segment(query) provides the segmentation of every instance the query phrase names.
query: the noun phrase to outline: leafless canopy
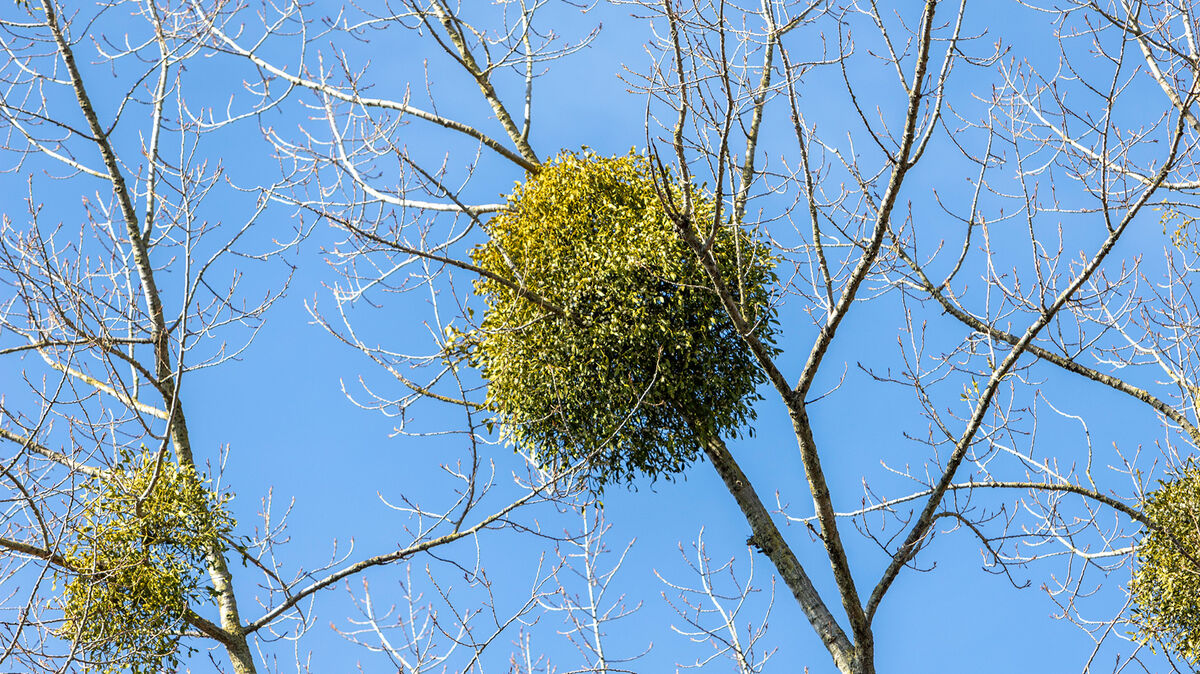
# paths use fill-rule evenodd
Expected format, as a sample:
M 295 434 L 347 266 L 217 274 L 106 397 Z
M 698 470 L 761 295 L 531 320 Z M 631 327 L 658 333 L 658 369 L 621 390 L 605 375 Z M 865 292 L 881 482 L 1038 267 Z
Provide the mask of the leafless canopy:
M 342 585 L 350 592 L 333 629 L 361 650 L 346 657 L 401 671 L 638 671 L 648 642 L 678 644 L 678 665 L 870 673 L 892 656 L 874 646 L 914 598 L 897 580 L 954 596 L 955 590 L 916 572 L 963 563 L 937 541 L 970 538 L 990 571 L 1017 587 L 1043 587 L 1058 618 L 1077 624 L 1095 647 L 1077 652 L 1081 671 L 1189 671 L 1131 626 L 1126 585 L 1141 535 L 1156 526 L 1139 508 L 1144 496 L 1200 444 L 1200 307 L 1189 283 L 1200 268 L 1193 199 L 1200 190 L 1200 18 L 1192 0 L 609 0 L 397 1 L 316 5 L 203 0 L 118 0 L 86 5 L 40 0 L 0 8 L 0 155 L 0 482 L 3 486 L 0 670 L 55 671 L 144 667 L 154 652 L 97 650 L 64 615 L 64 581 L 112 582 L 109 569 L 81 568 L 72 555 L 94 535 L 87 514 L 95 484 L 120 477 L 131 454 L 194 469 L 217 494 L 233 494 L 239 527 L 203 555 L 211 598 L 188 605 L 171 627 L 196 666 L 243 673 L 308 667 L 309 643 Z M 710 507 L 744 517 L 748 548 L 688 524 L 665 534 L 682 554 L 630 573 L 628 530 L 566 471 L 553 473 L 499 443 L 479 372 L 446 345 L 447 329 L 478 330 L 483 308 L 471 285 L 484 272 L 469 257 L 514 184 L 580 143 L 621 153 L 637 145 L 666 176 L 703 185 L 720 206 L 717 218 L 699 220 L 691 202 L 668 204 L 676 233 L 693 253 L 767 378 L 757 440 L 707 442 L 688 490 L 711 489 Z M 271 433 L 239 436 L 188 396 L 276 347 L 268 322 L 312 325 L 365 424 L 382 418 L 398 439 L 376 436 L 379 457 L 396 444 L 430 449 L 380 495 L 391 547 L 374 555 L 331 543 L 332 557 L 288 545 L 287 509 L 225 477 L 223 466 Z M 720 226 L 755 231 L 778 255 L 779 349 L 760 343 L 736 299 L 741 278 L 722 273 L 709 245 Z M 581 97 L 590 109 L 641 110 L 645 127 L 624 139 L 575 119 Z M 268 427 L 295 391 L 278 385 L 245 425 Z M 830 656 L 778 649 L 806 621 Z M 623 99 L 588 99 L 595 72 L 623 80 Z M 623 38 L 640 29 L 644 51 L 613 54 L 613 23 Z M 497 561 L 491 542 L 527 552 L 519 570 Z M 634 611 L 656 636 L 616 637 Z M 674 491 L 611 496 L 646 505 Z M 333 493 L 285 494 L 310 501 L 339 498 Z M 255 456 L 263 470 L 288 456 Z M 493 278 L 521 290 L 522 278 Z

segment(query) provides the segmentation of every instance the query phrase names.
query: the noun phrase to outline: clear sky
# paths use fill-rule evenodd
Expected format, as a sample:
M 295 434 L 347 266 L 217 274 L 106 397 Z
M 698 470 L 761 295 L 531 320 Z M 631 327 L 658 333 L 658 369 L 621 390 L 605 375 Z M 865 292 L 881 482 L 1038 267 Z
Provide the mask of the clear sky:
M 341 326 L 333 289 L 346 281 L 333 261 L 350 248 L 344 231 L 278 200 L 269 204 L 237 247 L 259 252 L 302 231 L 305 238 L 274 260 L 223 259 L 220 277 L 244 274 L 231 300 L 250 302 L 286 287 L 238 358 L 188 375 L 182 390 L 197 457 L 222 473 L 242 533 L 252 534 L 269 502 L 276 516 L 290 509 L 287 545 L 276 551 L 284 577 L 334 561 L 335 568 L 408 542 L 415 520 L 395 508 L 409 498 L 435 509 L 453 501 L 445 469 L 470 456 L 461 408 L 428 402 L 416 403 L 401 419 L 368 409 L 371 392 L 394 399 L 404 392 L 393 377 L 318 325 L 315 315 Z M 666 584 L 694 585 L 697 539 L 717 566 L 731 559 L 739 580 L 753 571 L 754 593 L 738 618 L 743 630 L 770 615 L 760 651 L 778 650 L 763 672 L 837 671 L 765 556 L 747 547 L 748 525 L 711 467 L 700 461 L 675 481 L 642 482 L 605 491 L 606 569 L 623 558 L 608 594 L 638 611 L 606 626 L 606 650 L 615 658 L 646 654 L 626 667 L 635 672 L 666 672 L 707 658 L 713 647 L 686 637 L 679 592 Z M 890 673 L 1080 671 L 1092 655 L 1093 637 L 1056 615 L 1061 610 L 1041 587 L 1068 575 L 1069 557 L 1055 557 L 998 574 L 972 532 L 961 527 L 937 539 L 899 579 L 876 617 L 877 671 Z M 920 442 L 930 427 L 911 388 L 879 381 L 902 371 L 915 333 L 931 352 L 949 351 L 970 335 L 963 326 L 887 284 L 897 276 L 879 276 L 843 325 L 814 391 L 837 390 L 809 409 L 837 510 L 860 508 L 866 487 L 893 498 L 921 488 L 893 471 L 923 475 L 932 450 Z M 635 6 L 600 2 L 583 10 L 552 1 L 535 26 L 573 44 L 599 29 L 587 47 L 549 63 L 533 89 L 531 144 L 541 158 L 586 146 L 603 155 L 621 154 L 669 135 L 654 123 L 647 134 L 647 96 L 629 87 L 654 61 L 644 48 L 656 26 Z M 297 658 L 313 672 L 395 671 L 388 659 L 337 634 L 355 629 L 356 605 L 366 582 L 379 609 L 401 601 L 406 586 L 448 615 L 441 591 L 462 608 L 482 608 L 485 591 L 468 585 L 461 568 L 483 565 L 500 614 L 519 606 L 553 551 L 539 536 L 510 530 L 490 531 L 404 563 L 373 569 L 324 591 L 303 606 L 311 628 L 296 644 L 286 636 L 261 646 L 282 671 L 294 671 Z M 1050 16 L 1015 2 L 967 2 L 964 54 L 983 58 L 1001 41 L 997 65 L 955 70 L 947 88 L 951 111 L 904 190 L 901 210 L 927 256 L 944 240 L 956 252 L 964 228 L 945 214 L 970 202 L 972 168 L 950 140 L 977 144 L 982 136 L 956 118 L 978 119 L 1006 72 L 1036 69 L 1053 79 L 1061 55 Z M 1165 437 L 1158 419 L 1113 392 L 1047 368 L 1033 367 L 1004 406 L 1020 421 L 1012 434 L 995 440 L 1073 466 L 1093 443 L 1104 461 Z M 499 138 L 504 134 L 472 82 L 424 34 L 381 24 L 364 28 L 357 43 L 335 33 L 315 40 L 303 57 L 307 74 L 338 71 L 335 53 L 371 87 L 363 94 L 428 106 L 431 91 L 439 113 L 466 121 Z M 293 167 L 266 139 L 328 141 L 313 95 L 299 90 L 268 111 L 211 132 L 196 145 L 196 155 L 225 170 L 197 215 L 230 231 L 247 218 L 261 192 Z M 405 354 L 433 354 L 431 335 L 455 319 L 456 295 L 481 312 L 465 271 L 453 271 L 427 287 L 396 294 L 376 285 L 345 307 L 361 342 Z M 412 118 L 386 135 L 430 171 L 442 166 L 470 203 L 501 202 L 523 171 L 461 135 Z M 730 445 L 769 507 L 799 519 L 813 514 L 795 438 L 783 406 L 765 389 L 753 437 Z M 44 158 L 17 165 L 10 155 L 0 176 L 0 210 L 22 227 L 26 179 L 32 180 L 44 223 L 60 220 L 69 230 L 104 184 L 82 175 L 52 182 Z M 796 92 L 806 122 L 821 141 L 869 164 L 877 158 L 845 93 L 840 69 L 815 67 Z M 256 71 L 241 58 L 223 53 L 190 60 L 177 79 L 190 110 L 220 117 L 252 110 Z M 95 81 L 96 106 L 109 118 L 143 71 L 135 63 L 97 64 L 96 49 L 147 30 L 131 6 L 119 5 L 86 30 L 84 68 Z M 843 25 L 858 47 L 846 68 L 869 114 L 895 121 L 903 101 L 869 20 L 850 14 Z M 784 95 L 768 105 L 759 156 L 780 186 L 798 154 Z M 790 378 L 799 374 L 815 332 L 804 298 L 792 293 L 781 304 L 781 365 Z M 793 213 L 794 185 L 750 202 L 782 245 L 804 234 L 805 212 Z M 1128 565 L 1106 576 L 1093 568 L 1082 578 L 1086 617 L 1105 618 L 1124 603 Z M 560 673 L 574 670 L 583 661 L 552 612 L 526 627 L 535 651 L 544 652 Z M 1068 260 L 1100 239 L 1080 216 L 1043 213 L 1038 232 Z M 837 595 L 822 547 L 802 524 L 790 523 L 783 532 L 833 608 Z M 889 558 L 848 519 L 841 524 L 858 583 L 870 589 Z M 1003 198 L 985 204 L 998 219 L 991 245 L 1001 263 L 1025 273 L 1023 220 L 1002 220 Z M 836 46 L 837 25 L 828 19 L 788 34 L 792 58 L 817 61 Z M 496 471 L 495 506 L 516 493 L 511 477 L 524 463 L 492 433 L 479 451 Z M 1112 269 L 1141 255 L 1162 257 L 1161 227 L 1152 214 L 1121 246 Z M 311 38 L 329 21 L 356 21 L 360 11 L 329 0 L 305 8 Z M 935 408 L 960 418 L 970 410 L 953 394 L 973 379 L 966 365 L 942 382 Z M 146 112 L 139 106 L 117 128 L 115 138 L 136 168 Z M 581 525 L 578 517 L 541 508 L 519 516 L 521 524 L 553 533 Z M 298 37 L 282 35 L 265 42 L 261 56 L 297 72 Z M 1013 494 L 981 497 L 995 535 L 1006 518 L 1026 515 Z M 1025 180 L 1045 192 L 1060 179 L 1062 207 L 1087 198 L 1063 172 L 1047 170 Z M 238 326 L 214 331 L 189 358 L 243 345 L 252 334 Z M 513 624 L 486 653 L 484 671 L 505 671 L 521 626 Z M 413 173 L 384 152 L 370 180 L 393 190 Z M 894 2 L 883 12 L 893 32 L 918 21 L 920 2 Z M 1020 477 L 1027 468 L 1001 450 L 973 473 Z M 244 613 L 256 617 L 254 569 L 234 565 Z M 994 186 L 1011 193 L 1020 183 L 1004 162 L 1015 150 L 995 148 Z M 163 258 L 166 294 L 177 312 L 183 261 Z M 493 4 L 463 0 L 463 12 L 489 31 L 497 29 Z M 449 217 L 414 218 L 408 235 L 428 224 L 431 241 L 462 225 Z M 518 73 L 498 73 L 500 95 L 519 111 L 522 94 Z M 15 401 L 19 368 L 0 368 L 0 391 Z M 854 189 L 845 171 L 829 168 L 825 190 Z M 1094 662 L 1110 663 L 1131 644 L 1112 638 Z M 984 259 L 977 249 L 968 259 L 971 288 L 979 288 Z M 1104 70 L 1077 40 L 1074 62 Z M 247 9 L 245 43 L 263 31 Z M 480 238 L 476 231 L 449 250 L 460 256 Z M 193 671 L 212 671 L 205 653 L 188 660 Z M 389 280 L 416 284 L 417 264 Z M 1155 90 L 1136 83 L 1123 96 L 1151 96 Z M 706 669 L 735 672 L 732 661 L 717 660 Z M 1110 475 L 1111 489 L 1129 495 L 1128 484 Z M 891 520 L 882 536 L 904 531 Z M 331 187 L 335 169 L 320 171 Z

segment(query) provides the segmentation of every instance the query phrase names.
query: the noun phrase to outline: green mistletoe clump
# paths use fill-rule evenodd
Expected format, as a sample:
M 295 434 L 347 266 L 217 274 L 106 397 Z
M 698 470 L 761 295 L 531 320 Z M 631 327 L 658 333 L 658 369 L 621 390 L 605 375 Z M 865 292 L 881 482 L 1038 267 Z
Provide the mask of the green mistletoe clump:
M 1161 482 L 1157 489 L 1147 494 L 1142 504 L 1143 512 L 1153 524 L 1137 547 L 1137 562 L 1129 588 L 1135 605 L 1132 621 L 1140 638 L 1156 642 L 1193 665 L 1200 663 L 1200 577 L 1200 467 L 1191 464 L 1169 480 Z
M 224 508 L 224 502 L 194 470 L 144 450 L 138 454 L 124 453 L 114 468 L 85 488 L 84 509 L 76 542 L 63 554 L 73 571 L 66 577 L 63 598 L 64 623 L 60 635 L 77 642 L 88 659 L 102 672 L 128 671 L 137 674 L 175 671 L 186 615 L 195 602 L 209 600 L 211 591 L 202 582 L 205 556 L 220 546 L 235 524 Z
M 702 438 L 737 434 L 754 416 L 752 405 L 762 374 L 692 250 L 681 239 L 663 208 L 649 159 L 635 154 L 609 159 L 587 152 L 562 154 L 518 186 L 508 198 L 508 209 L 487 224 L 490 240 L 473 251 L 473 261 L 487 273 L 475 285 L 487 306 L 481 329 L 465 339 L 488 384 L 487 401 L 508 441 L 531 452 L 545 467 L 562 468 L 586 459 L 587 474 L 596 488 L 642 475 L 672 477 L 696 460 Z M 712 254 L 730 292 L 764 344 L 773 344 L 774 312 L 771 302 L 774 261 L 767 246 L 725 220 L 713 239 Z M 679 205 L 689 189 L 697 232 L 706 237 L 715 212 L 714 199 L 695 186 L 676 183 L 659 186 Z

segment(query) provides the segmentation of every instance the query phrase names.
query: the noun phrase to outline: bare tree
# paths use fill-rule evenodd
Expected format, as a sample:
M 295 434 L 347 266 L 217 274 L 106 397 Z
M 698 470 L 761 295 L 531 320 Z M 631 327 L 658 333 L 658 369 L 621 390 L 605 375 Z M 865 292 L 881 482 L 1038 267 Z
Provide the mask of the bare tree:
M 202 7 L 133 2 L 101 7 L 94 16 L 78 16 L 47 0 L 4 19 L 4 121 L 9 195 L 24 182 L 26 211 L 5 213 L 0 249 L 5 295 L 1 327 L 7 364 L 0 436 L 9 448 L 2 467 L 6 486 L 3 548 L 7 550 L 4 660 L 27 671 L 128 667 L 135 671 L 169 670 L 188 649 L 219 647 L 234 672 L 256 672 L 265 663 L 261 644 L 283 635 L 295 639 L 311 626 L 304 608 L 318 591 L 365 571 L 509 525 L 516 510 L 560 498 L 557 474 L 493 500 L 485 459 L 477 452 L 451 475 L 462 486 L 441 508 L 398 506 L 414 522 L 394 551 L 372 556 L 345 554 L 313 569 L 281 561 L 275 554 L 286 540 L 286 519 L 264 505 L 262 526 L 252 533 L 227 526 L 227 487 L 220 482 L 223 456 L 193 449 L 183 391 L 198 371 L 224 365 L 245 353 L 269 309 L 287 290 L 291 267 L 285 256 L 306 233 L 302 225 L 283 235 L 261 236 L 256 231 L 273 188 L 239 191 L 219 161 L 227 119 L 217 121 L 203 111 L 207 103 L 187 71 L 215 34 Z M 480 652 L 491 639 L 479 634 L 475 607 L 438 629 L 482 639 L 462 649 Z M 240 566 L 259 578 L 250 611 L 236 597 L 233 573 Z M 237 220 L 213 206 L 225 200 L 241 202 Z M 478 568 L 469 584 L 487 590 L 486 574 Z M 70 190 L 83 205 L 71 208 Z M 109 69 L 117 81 L 99 79 Z
M 24 211 L 6 210 L 0 242 L 0 356 L 9 360 L 0 420 L 6 557 L 5 660 L 30 671 L 112 666 L 154 671 L 193 648 L 221 648 L 234 672 L 258 671 L 278 661 L 277 639 L 297 640 L 311 629 L 323 589 L 351 582 L 355 614 L 336 629 L 401 671 L 479 671 L 495 660 L 517 672 L 634 669 L 605 644 L 607 626 L 640 600 L 612 602 L 628 559 L 599 566 L 606 525 L 585 483 L 588 458 L 560 470 L 504 448 L 469 341 L 485 313 L 472 285 L 481 278 L 515 291 L 554 321 L 570 316 L 521 277 L 484 269 L 472 255 L 515 180 L 533 179 L 565 148 L 541 128 L 541 77 L 588 62 L 598 22 L 572 2 L 407 0 L 365 8 L 223 2 L 115 2 L 85 16 L 48 1 L 5 8 L 2 39 L 5 194 L 24 192 Z M 627 0 L 582 9 L 634 16 L 646 30 L 646 54 L 622 56 L 629 103 L 647 111 L 641 145 L 653 168 L 661 206 L 766 379 L 764 409 L 791 429 L 804 476 L 777 469 L 794 450 L 770 441 L 708 437 L 701 449 L 748 526 L 750 550 L 763 554 L 795 602 L 764 607 L 806 620 L 841 673 L 876 671 L 875 637 L 892 624 L 897 580 L 938 562 L 937 539 L 958 534 L 979 542 L 986 568 L 1017 586 L 1044 586 L 1060 617 L 1083 627 L 1096 646 L 1078 657 L 1082 671 L 1188 668 L 1129 624 L 1135 603 L 1124 588 L 1142 536 L 1159 526 L 1140 506 L 1159 480 L 1184 467 L 1199 441 L 1194 298 L 1198 66 L 1195 7 L 1177 0 L 881 3 L 875 0 Z M 439 501 L 417 498 L 419 475 L 392 506 L 405 527 L 389 553 L 339 552 L 324 567 L 286 549 L 285 519 L 264 506 L 261 527 L 229 526 L 220 454 L 191 446 L 185 381 L 244 355 L 297 266 L 312 263 L 314 238 L 336 277 L 307 306 L 311 319 L 368 370 L 345 392 L 357 406 L 384 415 L 408 442 L 450 439 L 457 453 L 442 466 L 454 486 Z M 760 620 L 738 623 L 739 609 L 763 594 L 736 581 L 732 595 L 712 584 L 723 573 L 697 541 L 690 580 L 666 570 L 685 633 L 703 648 L 674 660 L 760 671 L 779 637 Z M 712 245 L 722 227 L 769 241 L 777 262 L 775 344 L 766 343 L 742 303 L 744 274 L 721 265 Z M 200 517 L 111 553 L 114 531 L 143 528 L 175 475 Z M 209 579 L 186 585 L 179 605 L 119 600 L 155 577 L 163 545 Z M 527 547 L 538 560 L 519 578 L 499 578 L 487 568 L 489 538 Z M 393 610 L 359 574 L 399 562 L 406 569 Z M 571 665 L 542 645 L 563 636 L 575 646 Z M 240 146 L 255 168 L 233 172 L 230 144 Z M 257 590 L 234 585 L 234 570 L 253 575 Z M 875 443 L 853 448 L 873 424 Z M 558 521 L 582 517 L 583 531 Z
M 659 576 L 661 581 L 678 595 L 677 603 L 669 599 L 685 626 L 672 626 L 675 631 L 698 643 L 709 643 L 713 648 L 713 652 L 686 667 L 702 668 L 723 657 L 735 662 L 738 674 L 753 674 L 764 671 L 766 664 L 775 653 L 776 649 L 764 652 L 759 643 L 767 633 L 768 620 L 773 603 L 773 592 L 762 617 L 752 622 L 747 621 L 744 635 L 737 622 L 753 593 L 757 591 L 753 585 L 753 557 L 750 558 L 747 578 L 741 581 L 734 570 L 735 559 L 715 567 L 707 553 L 701 531 L 693 545 L 694 559 L 681 547 L 681 551 L 699 584 L 695 586 L 677 584 Z

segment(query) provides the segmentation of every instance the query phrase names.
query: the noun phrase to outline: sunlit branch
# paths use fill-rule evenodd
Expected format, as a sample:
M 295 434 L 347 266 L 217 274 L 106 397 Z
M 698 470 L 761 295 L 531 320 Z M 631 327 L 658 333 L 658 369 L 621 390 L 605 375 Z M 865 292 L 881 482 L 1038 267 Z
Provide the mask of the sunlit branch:
M 0 438 L 8 440 L 72 470 L 94 477 L 100 477 L 104 475 L 105 471 L 79 462 L 60 452 L 48 448 L 28 438 L 4 429 L 0 427 Z
M 216 17 L 207 17 L 198 3 L 193 2 L 194 12 L 209 24 L 209 30 L 231 51 L 248 59 L 260 68 L 285 81 L 355 105 L 398 111 L 472 137 L 529 172 L 537 172 L 538 164 L 504 146 L 501 142 L 466 124 L 411 106 L 405 102 L 360 96 L 355 93 L 347 93 L 333 86 L 291 74 L 265 60 L 252 51 L 242 47 L 217 26 Z

